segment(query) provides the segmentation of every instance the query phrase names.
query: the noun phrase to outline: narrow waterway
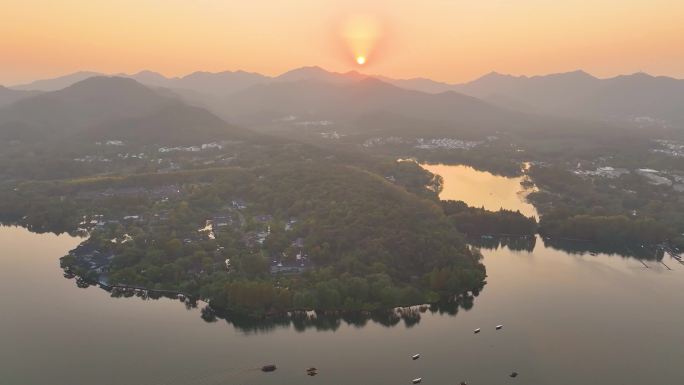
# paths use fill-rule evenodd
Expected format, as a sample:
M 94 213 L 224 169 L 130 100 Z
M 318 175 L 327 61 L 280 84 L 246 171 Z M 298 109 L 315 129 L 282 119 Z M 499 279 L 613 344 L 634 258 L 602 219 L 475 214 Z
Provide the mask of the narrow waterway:
M 491 173 L 477 170 L 469 166 L 461 165 L 427 164 L 420 165 L 434 174 L 439 175 L 444 179 L 440 197 L 445 200 L 460 200 L 473 207 L 483 207 L 488 210 L 496 211 L 502 208 L 516 210 L 527 216 L 538 216 L 537 212 L 533 205 L 525 201 L 525 197 L 528 192 L 521 184 L 523 177 L 508 177 L 498 176 Z

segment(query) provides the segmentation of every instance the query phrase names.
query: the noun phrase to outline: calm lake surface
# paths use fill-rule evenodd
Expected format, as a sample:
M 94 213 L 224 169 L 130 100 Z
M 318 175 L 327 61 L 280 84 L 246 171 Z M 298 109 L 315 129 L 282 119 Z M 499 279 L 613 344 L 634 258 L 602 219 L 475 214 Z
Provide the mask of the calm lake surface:
M 58 259 L 81 241 L 68 236 L 34 234 L 20 228 L 0 226 L 0 385 L 23 385 L 98 384 L 102 385 L 223 384 L 409 384 L 414 377 L 422 377 L 424 384 L 497 384 L 571 385 L 684 384 L 684 266 L 667 256 L 664 261 L 672 270 L 655 261 L 645 261 L 647 268 L 637 259 L 615 255 L 572 254 L 546 247 L 539 238 L 532 252 L 505 249 L 483 250 L 489 281 L 468 311 L 462 308 L 454 315 L 424 312 L 419 323 L 409 327 L 402 321 L 389 328 L 369 320 L 362 328 L 341 321 L 332 329 L 309 328 L 300 332 L 291 325 L 251 332 L 222 320 L 210 324 L 201 319 L 199 309 L 187 309 L 180 301 L 167 299 L 113 298 L 97 287 L 81 289 L 62 275 Z M 520 183 L 459 166 L 440 166 L 433 170 L 445 177 L 444 199 L 461 199 L 471 204 L 526 210 L 531 207 L 519 199 Z M 519 198 L 490 206 L 487 190 Z M 277 372 L 266 374 L 254 369 L 270 362 L 279 366 Z M 320 374 L 314 378 L 306 376 L 305 367 L 316 366 Z M 420 353 L 421 359 L 411 362 L 410 355 Z M 515 379 L 507 377 L 514 370 L 521 374 Z M 502 331 L 493 330 L 496 324 L 505 324 Z M 482 332 L 475 336 L 471 330 L 480 327 Z M 487 187 L 478 195 L 480 185 Z
M 483 207 L 488 210 L 496 211 L 502 208 L 519 210 L 523 214 L 527 216 L 538 216 L 536 209 L 524 200 L 527 192 L 521 185 L 522 177 L 509 178 L 495 175 L 488 172 L 478 171 L 471 167 L 463 165 L 424 164 L 421 166 L 434 174 L 442 176 L 443 180 L 443 187 L 440 197 L 445 200 L 461 200 L 473 207 Z

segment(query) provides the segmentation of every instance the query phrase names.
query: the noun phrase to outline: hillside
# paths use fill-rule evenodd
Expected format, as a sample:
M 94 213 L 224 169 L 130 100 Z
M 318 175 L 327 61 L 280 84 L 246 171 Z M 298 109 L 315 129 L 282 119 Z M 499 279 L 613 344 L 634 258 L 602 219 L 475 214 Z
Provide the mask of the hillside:
M 182 77 L 167 78 L 160 74 L 149 71 L 143 71 L 132 75 L 122 75 L 133 79 L 143 84 L 150 86 L 164 87 L 175 90 L 182 94 L 188 91 L 208 96 L 217 97 L 228 95 L 255 85 L 267 82 L 269 78 L 260 74 L 241 71 L 226 71 L 214 73 L 208 72 L 194 72 Z
M 475 98 L 452 92 L 434 95 L 400 88 L 373 78 L 367 78 L 343 84 L 315 81 L 281 82 L 255 86 L 235 94 L 224 101 L 222 112 L 224 118 L 249 124 L 262 124 L 287 117 L 292 117 L 302 120 L 324 120 L 338 122 L 352 122 L 369 114 L 385 113 L 399 115 L 408 118 L 444 122 L 450 124 L 456 128 L 475 128 L 491 131 L 508 127 L 527 124 L 528 117 L 522 114 L 506 110 L 490 105 Z M 382 131 L 391 132 L 391 128 L 386 129 Z
M 246 130 L 231 125 L 205 110 L 178 102 L 169 104 L 153 114 L 135 118 L 121 119 L 96 126 L 88 130 L 84 135 L 94 141 L 119 140 L 140 144 L 157 144 L 178 145 L 201 144 L 221 140 L 241 140 L 253 138 L 254 134 Z
M 49 92 L 21 100 L 0 110 L 0 135 L 5 139 L 43 140 L 53 138 L 117 138 L 124 136 L 134 141 L 138 140 L 142 141 L 157 140 L 161 143 L 174 143 L 181 139 L 195 143 L 201 140 L 216 139 L 244 138 L 249 135 L 246 131 L 232 127 L 204 109 L 188 106 L 176 98 L 163 95 L 131 79 L 116 77 L 91 77 L 59 91 Z M 21 138 L 13 137 L 18 130 L 14 127 L 22 127 Z
M 11 89 L 0 85 L 0 107 L 11 104 L 15 102 L 38 94 L 40 92 L 34 91 L 29 91 L 17 90 Z
M 190 104 L 208 109 L 223 118 L 239 119 L 248 124 L 276 119 L 291 115 L 317 118 L 323 115 L 337 115 L 339 103 L 348 102 L 349 90 L 316 90 L 307 85 L 301 90 L 295 90 L 295 83 L 299 88 L 304 83 L 325 84 L 322 88 L 335 87 L 358 88 L 358 84 L 375 79 L 406 91 L 416 91 L 427 94 L 438 95 L 453 92 L 477 98 L 491 106 L 510 111 L 567 118 L 611 121 L 639 127 L 670 128 L 684 127 L 684 111 L 680 108 L 684 101 L 684 80 L 665 77 L 657 77 L 641 73 L 601 79 L 582 71 L 536 76 L 513 76 L 493 72 L 467 83 L 451 84 L 424 78 L 396 79 L 379 75 L 369 75 L 353 71 L 343 73 L 333 72 L 315 66 L 292 69 L 276 77 L 242 71 L 197 72 L 181 77 L 166 77 L 153 71 L 143 71 L 130 75 L 122 74 L 117 76 L 130 78 L 151 87 L 164 87 L 168 96 L 175 95 Z M 53 91 L 100 74 L 89 72 L 78 72 L 64 77 L 41 80 L 25 85 L 12 87 L 13 90 L 36 90 Z M 443 121 L 443 113 L 436 117 L 410 116 L 406 117 Z M 259 94 L 267 99 L 258 109 L 254 104 Z M 381 100 L 353 112 L 372 110 Z M 343 94 L 335 97 L 326 94 L 339 91 Z M 0 107 L 3 102 L 2 90 L 0 90 Z M 262 119 L 254 119 L 257 114 L 263 114 Z M 245 111 L 232 105 L 246 107 Z M 335 106 L 325 105 L 334 102 Z
M 57 91 L 89 78 L 97 76 L 102 76 L 105 74 L 89 71 L 81 71 L 54 78 L 42 79 L 25 84 L 17 85 L 11 87 L 12 89 L 19 90 L 50 91 Z
M 627 75 L 606 79 L 600 79 L 581 71 L 532 77 L 504 75 L 492 73 L 471 82 L 455 86 L 454 90 L 509 108 L 544 114 L 633 122 L 639 125 L 650 125 L 684 127 L 684 111 L 681 107 L 684 103 L 684 81 L 667 77 L 657 77 L 642 73 Z

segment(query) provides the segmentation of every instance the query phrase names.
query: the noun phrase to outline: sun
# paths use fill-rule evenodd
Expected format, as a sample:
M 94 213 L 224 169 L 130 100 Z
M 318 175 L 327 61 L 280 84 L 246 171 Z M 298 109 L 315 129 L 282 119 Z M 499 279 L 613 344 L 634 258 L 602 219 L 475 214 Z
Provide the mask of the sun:
M 358 66 L 364 66 L 368 65 L 370 57 L 376 58 L 377 54 L 376 50 L 380 41 L 384 36 L 383 32 L 384 28 L 382 21 L 378 16 L 369 14 L 356 14 L 352 15 L 348 15 L 343 19 L 341 19 L 338 28 L 340 38 L 346 49 L 345 57 L 346 63 L 354 63 Z

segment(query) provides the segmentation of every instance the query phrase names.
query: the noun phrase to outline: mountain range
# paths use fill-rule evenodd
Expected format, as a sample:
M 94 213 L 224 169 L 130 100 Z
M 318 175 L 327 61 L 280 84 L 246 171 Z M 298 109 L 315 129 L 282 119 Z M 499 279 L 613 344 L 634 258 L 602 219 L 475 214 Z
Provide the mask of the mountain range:
M 316 131 L 335 129 L 348 134 L 387 136 L 394 135 L 470 137 L 506 132 L 580 132 L 624 125 L 663 129 L 684 128 L 684 80 L 639 74 L 600 79 L 581 71 L 543 76 L 521 77 L 492 73 L 466 84 L 447 84 L 425 79 L 398 80 L 355 72 L 339 73 L 327 71 L 319 67 L 304 67 L 273 77 L 239 71 L 214 73 L 197 72 L 184 77 L 168 78 L 148 70 L 131 75 L 105 76 L 91 72 L 82 72 L 10 88 L 0 87 L 0 138 L 25 140 L 46 138 L 129 139 L 143 143 L 186 144 L 219 140 L 252 138 L 255 134 L 249 128 L 266 132 L 277 127 L 286 127 L 293 132 L 312 128 Z
M 11 89 L 6 87 L 0 86 L 0 107 L 7 105 L 28 97 L 36 95 L 40 93 L 40 91 L 28 91 Z
M 224 118 L 234 118 L 234 113 L 227 113 L 242 97 L 254 99 L 259 93 L 274 100 L 275 96 L 262 94 L 268 90 L 280 95 L 287 91 L 283 83 L 324 83 L 344 93 L 344 87 L 369 78 L 375 79 L 402 89 L 431 94 L 454 92 L 473 97 L 495 106 L 519 112 L 564 117 L 599 120 L 640 125 L 656 125 L 684 129 L 684 80 L 638 73 L 605 79 L 600 79 L 582 71 L 528 77 L 507 75 L 493 72 L 470 82 L 461 84 L 450 84 L 423 78 L 407 79 L 395 79 L 352 71 L 344 73 L 329 72 L 319 67 L 302 67 L 275 77 L 241 71 L 209 72 L 196 72 L 183 77 L 167 77 L 151 71 L 143 71 L 132 75 L 118 74 L 117 76 L 128 77 L 148 86 L 170 89 L 190 103 L 205 107 Z M 53 91 L 98 74 L 91 72 L 80 72 L 53 79 L 40 80 L 29 84 L 11 87 L 12 90 Z M 282 104 L 274 105 L 263 103 L 261 111 L 276 110 L 283 112 Z M 312 93 L 307 97 L 314 100 L 320 95 L 320 90 L 307 86 Z M 0 88 L 0 106 L 8 103 Z M 256 112 L 253 107 L 239 114 L 243 116 Z M 292 90 L 300 99 L 304 97 L 302 90 Z M 346 98 L 340 95 L 334 102 L 341 102 Z M 283 100 L 290 105 L 296 101 Z M 245 103 L 237 103 L 244 107 Z
M 678 128 L 684 127 L 684 81 L 662 76 L 657 77 L 642 73 L 619 76 L 607 79 L 600 79 L 582 71 L 533 77 L 503 75 L 496 73 L 491 73 L 469 83 L 455 86 L 453 90 L 473 96 L 497 105 L 523 111 L 553 115 L 596 118 L 605 120 L 618 121 L 646 122 L 651 121 L 674 125 Z
M 25 140 L 38 141 L 47 139 L 132 140 L 141 143 L 176 144 L 188 144 L 225 139 L 243 139 L 253 136 L 251 132 L 231 125 L 204 109 L 188 105 L 175 96 L 169 96 L 141 84 L 133 79 L 118 77 L 92 76 L 57 91 L 50 91 L 26 97 L 0 108 L 0 138 L 8 140 Z

